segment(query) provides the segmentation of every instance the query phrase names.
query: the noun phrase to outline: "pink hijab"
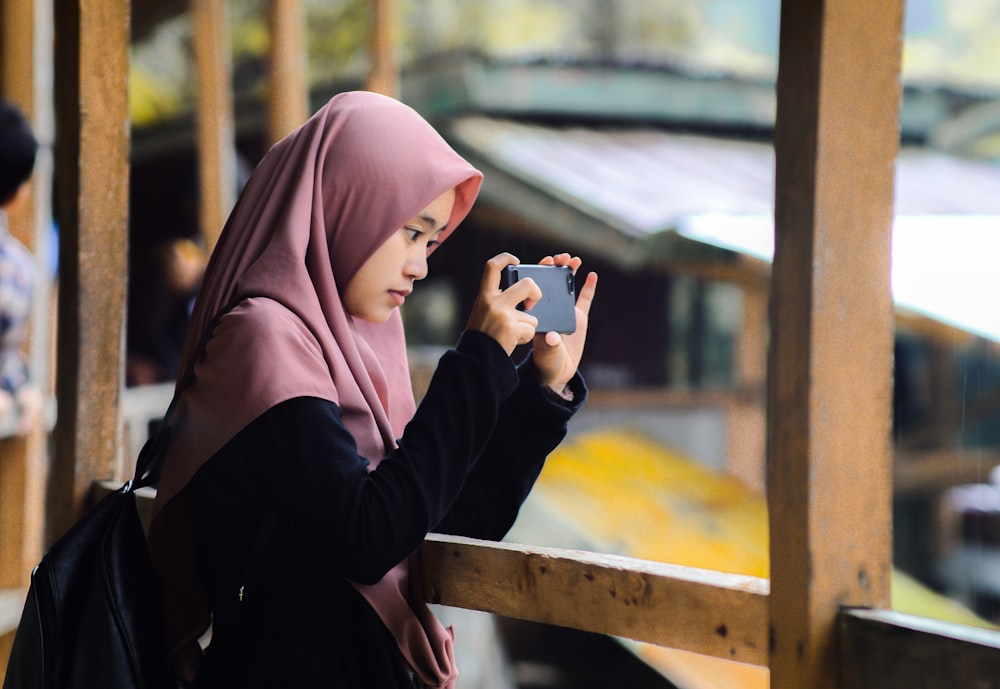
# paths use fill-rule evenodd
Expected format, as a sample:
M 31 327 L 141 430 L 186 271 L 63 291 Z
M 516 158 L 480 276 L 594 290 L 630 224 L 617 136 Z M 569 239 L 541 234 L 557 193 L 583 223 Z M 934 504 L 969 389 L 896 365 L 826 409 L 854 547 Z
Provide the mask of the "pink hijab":
M 167 587 L 167 634 L 175 661 L 190 675 L 195 640 L 209 625 L 193 560 L 193 525 L 188 501 L 182 491 L 200 466 L 259 415 L 283 401 L 303 395 L 337 402 L 345 424 L 373 469 L 392 449 L 415 409 L 399 312 L 380 325 L 353 319 L 343 308 L 339 292 L 371 254 L 395 231 L 445 191 L 455 188 L 457 199 L 442 242 L 468 213 L 478 192 L 483 175 L 460 157 L 418 113 L 394 99 L 365 91 L 337 94 L 305 124 L 271 148 L 253 172 L 212 256 L 193 315 L 183 357 L 170 435 L 150 529 L 151 551 Z M 392 632 L 412 670 L 430 687 L 453 687 L 455 675 L 451 630 L 445 630 L 410 589 L 407 561 L 403 561 L 374 586 L 355 585 Z M 212 329 L 203 355 L 194 360 L 202 335 Z M 194 366 L 194 380 L 185 388 L 183 372 Z

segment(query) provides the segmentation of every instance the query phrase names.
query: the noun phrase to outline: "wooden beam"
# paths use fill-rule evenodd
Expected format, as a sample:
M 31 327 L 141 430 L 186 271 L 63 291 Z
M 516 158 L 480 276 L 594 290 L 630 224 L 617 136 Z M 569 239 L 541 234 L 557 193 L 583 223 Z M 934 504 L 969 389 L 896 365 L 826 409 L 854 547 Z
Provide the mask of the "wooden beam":
M 425 596 L 430 602 L 497 613 L 505 616 L 629 638 L 731 660 L 760 665 L 767 663 L 767 580 L 757 578 L 644 561 L 626 557 L 540 547 L 488 542 L 449 536 L 430 535 L 420 550 Z
M 839 637 L 845 689 L 913 689 L 917 687 L 964 687 L 980 689 L 1000 689 L 1000 632 L 943 622 L 887 610 L 846 610 L 839 617 Z
M 994 450 L 966 449 L 956 450 L 898 451 L 895 456 L 894 465 L 894 492 L 897 496 L 921 492 L 932 493 L 939 493 L 953 486 L 970 483 L 984 483 L 989 481 L 990 472 L 1000 465 L 1000 453 Z
M 371 65 L 366 82 L 366 89 L 399 98 L 400 93 L 400 82 L 395 25 L 396 19 L 396 0 L 371 0 L 372 18 L 369 51 Z
M 59 180 L 60 264 L 57 380 L 58 418 L 55 430 L 55 454 L 49 486 L 48 531 L 50 540 L 64 531 L 79 515 L 93 480 L 114 476 L 120 437 L 118 410 L 124 371 L 123 333 L 127 266 L 128 153 L 129 149 L 128 95 L 129 7 L 127 0 L 55 0 L 55 83 L 58 140 L 57 175 Z
M 230 46 L 227 7 L 227 0 L 190 0 L 194 59 L 197 85 L 196 116 L 199 186 L 199 221 L 201 234 L 206 250 L 211 252 L 217 241 L 236 197 L 236 164 Z
M 305 45 L 304 11 L 300 0 L 270 0 L 269 21 L 271 39 L 268 81 L 268 138 L 271 143 L 276 142 L 302 124 L 308 118 L 309 94 L 307 59 Z
M 776 161 L 775 235 L 768 387 L 768 484 L 771 566 L 770 624 L 772 689 L 814 689 L 839 686 L 834 631 L 840 605 L 888 606 L 891 569 L 891 407 L 892 305 L 889 282 L 895 158 L 898 150 L 902 0 L 874 3 L 863 0 L 808 0 L 782 4 L 775 143 Z

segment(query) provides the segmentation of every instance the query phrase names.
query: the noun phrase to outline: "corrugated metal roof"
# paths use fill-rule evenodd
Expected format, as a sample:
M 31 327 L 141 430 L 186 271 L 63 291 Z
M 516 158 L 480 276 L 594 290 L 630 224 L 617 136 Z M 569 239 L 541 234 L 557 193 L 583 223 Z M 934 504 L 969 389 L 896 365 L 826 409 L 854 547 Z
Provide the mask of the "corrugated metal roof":
M 459 143 L 489 160 L 496 167 L 604 220 L 631 236 L 637 237 L 674 227 L 680 218 L 714 209 L 734 213 L 763 213 L 771 211 L 773 156 L 770 147 L 752 143 L 674 134 L 645 129 L 595 129 L 580 127 L 557 128 L 482 117 L 468 117 L 454 122 L 450 130 Z
M 472 149 L 506 172 L 554 194 L 580 208 L 590 208 L 599 216 L 613 215 L 619 228 L 635 237 L 674 228 L 682 217 L 718 212 L 740 215 L 771 214 L 773 206 L 774 156 L 770 144 L 647 129 L 619 128 L 556 127 L 476 116 L 459 119 L 452 124 L 451 132 L 461 145 Z M 1000 166 L 956 158 L 930 150 L 903 148 L 897 162 L 896 212 L 903 215 L 973 214 L 1000 214 Z
M 606 232 L 642 242 L 658 236 L 677 237 L 770 260 L 773 250 L 773 150 L 769 144 L 634 128 L 555 127 L 476 116 L 455 121 L 450 132 L 459 146 L 491 164 L 494 176 L 498 170 L 604 224 Z M 1000 342 L 1000 278 L 995 266 L 1000 256 L 1000 166 L 961 159 L 931 150 L 903 148 L 896 164 L 896 217 L 893 240 L 892 289 L 897 305 Z M 606 247 L 627 246 L 609 236 Z M 486 176 L 484 191 L 499 181 Z

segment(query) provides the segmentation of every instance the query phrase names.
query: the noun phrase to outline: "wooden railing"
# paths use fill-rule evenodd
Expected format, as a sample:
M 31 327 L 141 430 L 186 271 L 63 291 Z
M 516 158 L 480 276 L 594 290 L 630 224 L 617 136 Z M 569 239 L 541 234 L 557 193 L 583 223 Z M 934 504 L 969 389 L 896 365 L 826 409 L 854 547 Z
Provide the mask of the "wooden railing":
M 612 555 L 431 534 L 420 550 L 425 598 L 432 603 L 484 611 L 529 621 L 595 632 L 676 648 L 721 659 L 767 667 L 769 662 L 768 580 Z M 844 608 L 836 615 L 836 667 L 841 674 L 837 679 L 842 689 L 890 689 L 937 688 L 1000 689 L 1000 632 L 905 614 L 886 609 Z M 154 494 L 148 488 L 138 495 L 140 513 L 148 518 Z M 97 496 L 120 488 L 120 483 L 112 481 L 99 483 Z M 0 624 L 4 623 L 3 608 L 6 594 L 0 593 Z M 15 602 L 19 614 L 20 594 Z

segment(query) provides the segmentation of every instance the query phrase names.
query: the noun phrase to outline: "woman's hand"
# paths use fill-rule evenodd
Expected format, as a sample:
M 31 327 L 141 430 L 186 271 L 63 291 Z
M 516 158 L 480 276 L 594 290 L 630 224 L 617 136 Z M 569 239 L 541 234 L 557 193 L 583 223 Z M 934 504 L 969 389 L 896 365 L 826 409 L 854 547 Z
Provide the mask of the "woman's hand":
M 535 334 L 537 319 L 528 313 L 517 308 L 523 301 L 527 310 L 542 297 L 539 287 L 531 280 L 520 280 L 506 290 L 500 288 L 501 272 L 505 266 L 519 264 L 519 259 L 508 253 L 502 253 L 487 261 L 483 274 L 479 292 L 467 325 L 468 329 L 480 331 L 492 337 L 500 344 L 509 356 L 518 345 L 528 343 Z
M 584 350 L 589 320 L 589 313 L 596 289 L 598 278 L 594 272 L 588 274 L 583 285 L 578 294 L 576 304 L 576 331 L 571 334 L 562 334 L 551 332 L 536 335 L 534 339 L 532 355 L 542 383 L 561 395 L 566 387 L 575 374 Z M 575 274 L 583 262 L 579 257 L 572 257 L 567 253 L 544 257 L 539 263 L 543 265 L 569 266 Z

